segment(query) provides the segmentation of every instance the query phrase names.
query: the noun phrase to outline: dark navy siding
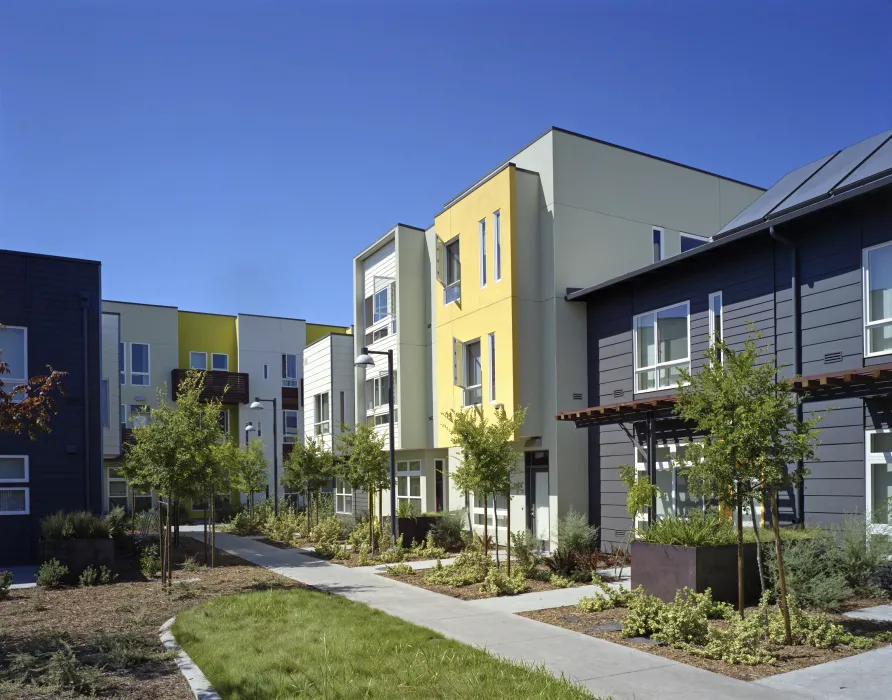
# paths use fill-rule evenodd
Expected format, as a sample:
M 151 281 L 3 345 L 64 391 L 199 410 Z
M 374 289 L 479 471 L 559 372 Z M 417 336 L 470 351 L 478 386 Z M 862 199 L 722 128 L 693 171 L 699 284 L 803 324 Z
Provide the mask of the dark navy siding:
M 732 346 L 740 347 L 752 329 L 763 332 L 767 358 L 776 353 L 787 375 L 793 374 L 793 331 L 790 250 L 764 233 L 713 250 L 672 267 L 650 272 L 598 293 L 588 299 L 589 394 L 603 404 L 658 395 L 663 392 L 633 393 L 632 319 L 633 315 L 690 300 L 692 370 L 697 370 L 708 345 L 708 294 L 721 290 L 723 297 L 723 333 Z M 892 362 L 892 355 L 864 358 L 862 275 L 862 248 L 892 240 L 892 195 L 882 191 L 786 224 L 777 231 L 796 242 L 799 254 L 801 373 L 814 374 Z M 806 404 L 805 414 L 834 408 L 824 419 L 817 461 L 805 465 L 810 472 L 804 486 L 805 521 L 815 523 L 836 524 L 847 514 L 865 511 L 865 430 L 892 426 L 892 399 L 847 398 Z M 616 468 L 633 460 L 633 447 L 620 426 L 589 427 L 590 481 L 597 481 L 599 502 L 591 507 L 597 513 L 605 545 L 622 540 L 614 532 L 627 529 L 633 523 L 625 510 L 625 493 Z M 794 492 L 781 498 L 782 520 L 799 519 Z
M 59 399 L 50 434 L 40 434 L 33 442 L 25 435 L 0 434 L 0 454 L 28 454 L 30 459 L 30 516 L 0 516 L 0 566 L 35 562 L 40 518 L 57 510 L 89 509 L 98 513 L 101 508 L 102 431 L 99 406 L 101 341 L 100 264 L 92 262 L 0 251 L 0 323 L 28 327 L 28 373 L 32 376 L 44 373 L 48 365 L 68 373 L 63 382 L 67 395 Z M 87 310 L 87 329 L 84 335 L 82 296 Z M 85 356 L 88 383 L 85 387 Z

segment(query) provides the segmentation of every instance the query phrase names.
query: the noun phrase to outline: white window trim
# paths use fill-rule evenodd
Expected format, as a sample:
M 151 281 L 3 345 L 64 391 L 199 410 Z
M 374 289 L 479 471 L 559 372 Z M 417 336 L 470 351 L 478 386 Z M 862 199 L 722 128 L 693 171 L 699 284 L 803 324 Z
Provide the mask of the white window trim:
M 11 375 L 4 375 L 0 376 L 6 388 L 7 393 L 15 387 L 23 384 L 27 384 L 29 379 L 28 370 L 28 327 L 5 325 L 3 329 L 19 330 L 23 330 L 24 350 L 23 356 L 24 362 L 24 377 L 15 377 Z M 18 395 L 14 401 L 22 400 L 27 397 L 22 395 Z
M 314 435 L 319 436 L 326 435 L 331 433 L 330 422 L 331 398 L 328 392 L 323 392 L 313 396 L 313 419 Z M 322 397 L 328 395 L 328 401 L 329 415 L 327 415 L 320 421 L 320 417 L 322 402 Z
M 482 364 L 483 352 L 483 346 L 481 338 L 475 338 L 475 339 L 463 342 L 461 347 L 462 355 L 461 361 L 462 365 L 461 370 L 463 386 L 462 403 L 462 407 L 471 407 L 483 404 L 483 385 L 482 366 L 481 371 L 480 383 L 473 385 L 468 384 L 468 347 L 476 343 L 480 346 L 481 365 Z M 480 389 L 480 403 L 467 403 L 467 398 L 473 389 Z
M 298 388 L 299 384 L 299 377 L 287 377 L 283 376 L 282 381 L 282 387 Z M 298 356 L 294 353 L 282 353 L 284 357 L 291 356 L 295 356 L 295 366 L 294 370 L 296 376 L 298 372 Z M 287 361 L 284 362 L 286 369 L 282 372 L 287 371 Z
M 488 333 L 489 383 L 489 397 L 490 403 L 497 403 L 496 392 L 496 375 L 495 371 L 496 367 L 495 358 L 496 350 L 495 337 L 495 333 Z
M 22 484 L 30 481 L 30 474 L 29 455 L 0 455 L 0 458 L 19 459 L 19 458 L 24 459 L 24 463 L 25 467 L 24 472 L 24 478 L 20 479 L 6 479 L 0 478 L 0 484 Z
M 651 389 L 638 389 L 637 377 L 640 372 L 680 365 L 686 362 L 690 368 L 691 356 L 691 334 L 690 325 L 691 321 L 690 306 L 690 300 L 678 302 L 635 315 L 632 322 L 633 354 L 633 394 L 650 393 L 675 389 L 675 386 L 659 387 Z M 638 357 L 637 348 L 637 319 L 650 314 L 654 314 L 655 356 L 658 350 L 659 340 L 657 333 L 657 322 L 656 315 L 661 311 L 679 306 L 683 304 L 687 307 L 687 328 L 688 350 L 687 358 L 670 362 L 658 363 L 652 366 L 638 367 L 637 362 Z
M 479 253 L 480 271 L 480 284 L 481 290 L 487 286 L 487 267 L 486 244 L 486 220 L 485 218 L 478 222 Z
M 229 360 L 228 362 L 229 355 L 226 353 L 211 353 L 211 362 L 209 367 L 210 371 L 222 371 L 229 372 Z M 214 357 L 226 357 L 226 368 L 222 370 L 218 370 L 214 368 Z
M 502 507 L 494 508 L 492 502 L 492 494 L 490 494 L 485 508 L 482 502 L 478 502 L 476 494 L 471 494 L 473 499 L 472 516 L 487 514 L 488 527 L 491 529 L 497 526 L 500 531 L 507 530 L 507 523 L 508 507 Z M 471 517 L 474 522 L 474 527 L 482 530 L 485 525 L 476 523 L 476 517 Z M 499 519 L 505 519 L 506 525 L 497 525 Z M 496 495 L 496 504 L 498 505 L 500 498 L 504 498 L 504 495 Z
M 875 434 L 892 433 L 892 429 L 873 429 L 865 431 L 865 515 L 868 520 L 868 531 L 872 534 L 892 535 L 892 525 L 876 524 L 870 524 L 871 513 L 870 509 L 872 502 L 873 489 L 872 478 L 872 462 L 882 460 L 887 463 L 892 463 L 892 452 L 872 452 L 870 448 L 870 437 Z
M 422 473 L 423 469 L 423 465 L 422 460 L 401 460 L 396 463 L 396 485 L 397 491 L 397 508 L 401 501 L 418 502 L 419 513 L 424 512 L 423 508 L 425 495 L 425 491 Z M 418 478 L 419 490 L 419 496 L 399 496 L 399 477 L 407 477 L 408 493 L 411 493 L 411 478 Z M 413 463 L 417 463 L 417 469 L 413 469 L 409 468 Z M 400 471 L 403 464 L 408 468 L 404 471 Z
M 354 499 L 355 497 L 354 489 L 346 481 L 341 478 L 336 478 L 335 482 L 334 503 L 335 513 L 342 514 L 353 514 L 355 505 Z M 340 510 L 338 508 L 338 498 L 341 497 L 346 505 L 346 497 L 350 496 L 351 507 L 349 510 L 345 508 Z
M 21 511 L 0 511 L 0 516 L 7 516 L 30 515 L 30 487 L 26 486 L 16 486 L 14 487 L 0 487 L 0 491 L 24 491 L 25 497 L 25 508 Z
M 652 235 L 650 239 L 651 258 L 653 258 L 653 233 L 659 232 L 660 257 L 659 260 L 652 260 L 652 264 L 666 259 L 665 234 L 664 229 L 659 227 L 652 227 Z
M 708 298 L 709 310 L 709 346 L 714 345 L 716 325 L 715 320 L 714 301 L 717 297 L 720 301 L 722 311 L 719 320 L 719 326 L 718 328 L 721 340 L 724 338 L 724 328 L 723 330 L 724 313 L 723 294 L 721 290 L 710 294 Z
M 447 241 L 442 243 L 443 267 L 443 278 L 442 282 L 443 286 L 443 305 L 446 306 L 460 301 L 461 297 L 461 271 L 460 246 L 459 236 L 455 236 Z M 459 241 L 459 278 L 450 283 L 447 281 L 448 260 L 448 247 L 457 241 Z M 446 300 L 447 291 L 458 286 L 459 292 L 457 297 L 449 301 Z
M 494 244 L 494 281 L 497 282 L 501 281 L 502 277 L 501 230 L 501 217 L 500 210 L 493 212 Z
M 892 325 L 892 318 L 876 321 L 868 321 L 869 315 L 869 298 L 870 294 L 869 273 L 869 268 L 868 261 L 870 252 L 888 246 L 892 246 L 892 241 L 868 247 L 863 249 L 862 254 L 862 286 L 863 308 L 864 346 L 864 357 L 871 357 L 882 356 L 892 354 L 892 350 L 873 352 L 869 352 L 869 329 L 875 327 L 886 325 Z
M 299 411 L 295 409 L 283 409 L 282 424 L 283 422 L 283 436 L 287 435 L 290 436 L 298 435 L 300 428 L 300 418 Z M 294 421 L 295 425 L 293 430 L 289 430 L 286 419 L 289 414 L 293 414 Z
M 208 355 L 206 352 L 196 351 L 190 351 L 189 356 L 189 361 L 190 369 L 199 369 L 202 371 L 208 371 Z M 204 357 L 204 368 L 199 368 L 193 367 L 193 355 L 200 355 Z
M 130 381 L 129 383 L 134 386 L 151 386 L 151 346 L 149 343 L 137 342 L 129 342 L 129 349 Z M 133 348 L 134 345 L 145 345 L 147 349 L 147 372 L 133 372 L 133 362 L 132 358 Z M 133 380 L 134 374 L 138 374 L 140 376 L 145 376 L 149 379 L 147 384 L 134 384 Z

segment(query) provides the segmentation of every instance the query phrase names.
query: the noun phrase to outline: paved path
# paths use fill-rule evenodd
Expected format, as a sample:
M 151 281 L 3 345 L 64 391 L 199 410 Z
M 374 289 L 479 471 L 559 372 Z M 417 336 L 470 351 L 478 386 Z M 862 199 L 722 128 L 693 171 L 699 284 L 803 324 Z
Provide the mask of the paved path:
M 217 533 L 217 546 L 227 552 L 285 576 L 329 592 L 342 595 L 413 623 L 421 625 L 458 641 L 485 648 L 494 653 L 515 661 L 540 664 L 556 675 L 563 674 L 579 682 L 598 696 L 611 696 L 616 700 L 685 700 L 698 697 L 719 699 L 764 700 L 799 700 L 816 697 L 791 690 L 744 682 L 599 639 L 498 610 L 492 610 L 379 576 L 367 570 L 343 567 L 290 550 L 285 550 L 235 536 Z M 861 694 L 863 698 L 884 696 Z

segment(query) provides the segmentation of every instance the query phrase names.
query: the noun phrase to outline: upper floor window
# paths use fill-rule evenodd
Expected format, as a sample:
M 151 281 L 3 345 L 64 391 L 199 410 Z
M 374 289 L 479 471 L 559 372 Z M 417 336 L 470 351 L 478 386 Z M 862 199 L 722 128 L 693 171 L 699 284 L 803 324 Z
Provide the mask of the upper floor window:
M 29 456 L 0 456 L 0 483 L 4 483 L 25 482 L 29 481 Z
M 722 292 L 716 292 L 709 295 L 709 323 L 710 345 L 722 340 Z
M 703 245 L 709 242 L 709 238 L 703 237 L 692 234 L 680 233 L 680 252 L 683 253 L 687 252 Z
M 479 339 L 471 342 L 464 343 L 462 351 L 463 402 L 464 406 L 478 405 L 482 403 L 482 383 L 481 344 Z
M 480 261 L 480 282 L 481 288 L 485 287 L 487 283 L 487 269 L 486 236 L 486 220 L 482 219 L 479 223 L 479 243 L 480 249 L 479 253 Z
M 150 386 L 150 348 L 149 344 L 141 343 L 130 343 L 130 368 L 131 384 L 138 386 Z
M 119 342 L 119 351 L 118 355 L 119 367 L 119 380 L 121 385 L 126 385 L 125 353 L 125 342 Z
M 459 238 L 455 237 L 451 242 L 444 243 L 438 239 L 437 244 L 437 278 L 444 286 L 443 303 L 447 304 L 459 300 L 461 295 L 460 283 L 461 279 L 460 248 Z
M 228 354 L 216 353 L 212 353 L 212 358 L 211 369 L 214 371 L 229 371 L 228 358 Z
M 207 370 L 207 354 L 204 352 L 190 351 L 190 369 L 193 369 L 205 371 Z
M 230 415 L 228 410 L 222 410 L 219 414 L 220 427 L 222 431 L 225 435 L 229 435 L 230 423 Z
M 636 379 L 635 390 L 641 392 L 674 387 L 680 379 L 679 369 L 690 370 L 690 345 L 689 302 L 685 302 L 646 313 L 634 317 L 634 331 L 633 336 Z
M 353 488 L 342 479 L 338 478 L 335 485 L 335 512 L 343 514 L 352 514 L 353 510 Z
M 297 356 L 293 354 L 282 354 L 282 367 L 283 387 L 298 387 L 297 362 Z
M 329 393 L 325 393 L 314 396 L 314 434 L 318 436 L 330 433 L 329 402 Z
M 500 281 L 502 276 L 502 263 L 501 238 L 500 211 L 496 211 L 493 215 L 494 241 L 494 278 L 496 282 Z
M 150 414 L 148 406 L 141 404 L 136 404 L 134 405 L 130 405 L 129 409 L 131 426 L 135 428 L 140 427 L 146 427 L 148 424 Z
M 366 401 L 367 411 L 374 411 L 379 408 L 389 405 L 389 396 L 390 380 L 389 375 L 381 375 L 366 380 Z M 397 382 L 396 377 L 397 373 L 394 371 L 394 402 L 396 405 L 396 390 Z
M 283 410 L 283 431 L 285 438 L 284 442 L 293 442 L 295 437 L 299 435 L 299 424 L 298 419 L 299 415 L 297 410 Z
M 663 229 L 657 228 L 652 228 L 653 244 L 653 262 L 655 263 L 661 261 L 665 257 L 664 234 Z
M 101 423 L 103 427 L 110 427 L 109 406 L 109 380 L 103 378 L 100 383 L 100 411 Z
M 389 314 L 388 294 L 388 290 L 385 286 L 385 288 L 375 292 L 373 299 L 373 313 L 372 324 L 376 323 L 387 318 Z
M 0 380 L 5 386 L 8 393 L 15 387 L 27 383 L 27 329 L 23 327 L 1 326 L 0 332 L 0 359 L 7 364 L 7 373 L 0 376 Z M 23 399 L 25 395 L 16 395 L 17 400 Z
M 264 363 L 263 368 L 263 379 L 269 379 L 269 365 Z
M 885 354 L 892 352 L 892 242 L 865 249 L 863 253 L 863 272 L 865 335 L 865 356 Z

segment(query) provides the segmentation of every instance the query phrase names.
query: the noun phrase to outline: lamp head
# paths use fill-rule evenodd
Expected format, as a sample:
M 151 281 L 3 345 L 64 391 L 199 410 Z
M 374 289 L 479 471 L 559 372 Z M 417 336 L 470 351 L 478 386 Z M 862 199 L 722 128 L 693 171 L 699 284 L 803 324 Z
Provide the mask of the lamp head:
M 256 429 L 251 422 L 248 422 L 245 426 L 244 430 L 245 430 L 246 434 L 255 431 Z
M 374 366 L 374 361 L 372 357 L 368 354 L 368 350 L 366 347 L 362 347 L 360 353 L 360 355 L 356 357 L 354 364 L 357 367 L 363 367 Z
M 258 399 L 260 398 L 255 397 L 255 400 L 251 403 L 249 408 L 253 410 L 261 410 L 264 408 L 263 403 Z

